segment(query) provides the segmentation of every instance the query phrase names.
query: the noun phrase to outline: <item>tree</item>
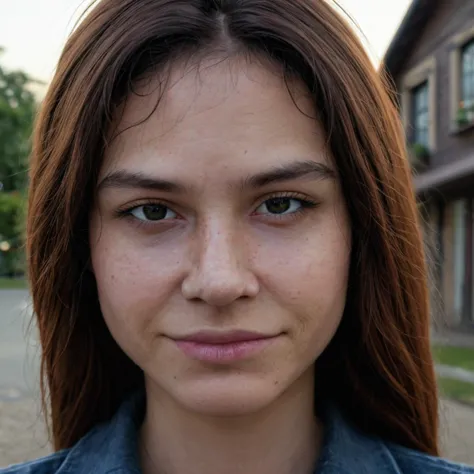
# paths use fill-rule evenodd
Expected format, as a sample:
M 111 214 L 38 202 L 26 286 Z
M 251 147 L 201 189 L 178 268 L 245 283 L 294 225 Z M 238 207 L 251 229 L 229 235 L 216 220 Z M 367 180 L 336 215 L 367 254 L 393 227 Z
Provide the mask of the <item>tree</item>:
M 7 249 L 0 249 L 0 275 L 15 276 L 24 272 L 24 260 L 23 243 L 26 200 L 24 195 L 18 191 L 8 192 L 0 192 L 0 244 L 7 242 L 8 246 Z
M 35 96 L 28 87 L 35 82 L 27 74 L 21 71 L 8 71 L 0 65 L 0 245 L 0 274 L 14 275 L 22 272 L 23 252 L 23 230 L 26 188 L 27 184 L 28 157 L 30 152 L 30 139 L 36 107 Z M 0 48 L 0 54 L 4 51 Z
M 33 120 L 36 109 L 36 103 L 34 95 L 28 87 L 34 82 L 27 74 L 21 71 L 8 72 L 0 64 L 0 188 L 5 192 L 24 189 L 27 182 L 27 161 L 30 149 L 30 139 Z M 4 50 L 0 49 L 0 54 Z

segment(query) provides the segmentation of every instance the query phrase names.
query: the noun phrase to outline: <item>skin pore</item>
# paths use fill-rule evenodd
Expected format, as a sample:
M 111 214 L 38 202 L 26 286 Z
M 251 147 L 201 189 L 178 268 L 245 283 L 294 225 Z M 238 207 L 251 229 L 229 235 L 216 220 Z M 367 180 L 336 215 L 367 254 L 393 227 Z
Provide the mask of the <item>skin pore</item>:
M 124 351 L 146 374 L 147 410 L 140 436 L 140 455 L 145 474 L 259 473 L 266 474 L 312 473 L 321 443 L 322 428 L 313 414 L 314 385 L 313 363 L 331 340 L 341 320 L 345 302 L 350 252 L 350 225 L 336 170 L 325 147 L 325 138 L 303 87 L 295 81 L 290 93 L 279 69 L 256 60 L 235 58 L 207 63 L 199 69 L 176 64 L 171 68 L 169 86 L 160 90 L 158 76 L 148 80 L 139 93 L 128 98 L 118 125 L 120 133 L 107 150 L 99 178 L 98 197 L 91 214 L 90 229 L 91 256 L 103 315 L 110 332 Z M 205 361 L 189 355 L 178 341 L 204 330 L 221 335 L 235 330 L 256 332 L 268 341 L 261 349 L 234 360 Z M 162 93 L 158 107 L 145 122 L 133 127 L 151 113 Z

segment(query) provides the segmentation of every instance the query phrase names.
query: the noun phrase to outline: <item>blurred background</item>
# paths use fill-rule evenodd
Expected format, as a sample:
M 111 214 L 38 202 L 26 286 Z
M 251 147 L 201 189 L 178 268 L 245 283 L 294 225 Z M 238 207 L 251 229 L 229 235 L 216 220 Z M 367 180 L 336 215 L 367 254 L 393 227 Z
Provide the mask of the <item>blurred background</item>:
M 442 400 L 441 413 L 443 454 L 453 460 L 474 464 L 474 0 L 339 0 L 339 5 L 366 47 L 376 68 L 383 64 L 391 75 L 400 103 L 400 114 L 407 137 L 407 147 L 422 220 L 431 275 L 432 311 L 432 341 Z M 34 325 L 30 326 L 31 308 L 25 274 L 24 237 L 25 206 L 28 184 L 28 158 L 34 117 L 54 73 L 55 66 L 65 41 L 81 15 L 91 2 L 78 0 L 17 0 L 0 3 L 0 466 L 33 458 L 51 451 L 40 411 L 38 382 L 39 352 Z

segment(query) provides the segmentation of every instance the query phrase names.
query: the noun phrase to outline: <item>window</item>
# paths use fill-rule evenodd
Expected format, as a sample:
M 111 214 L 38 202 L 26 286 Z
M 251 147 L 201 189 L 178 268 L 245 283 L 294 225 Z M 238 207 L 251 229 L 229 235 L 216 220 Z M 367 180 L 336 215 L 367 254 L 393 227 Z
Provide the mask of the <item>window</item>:
M 437 88 L 437 64 L 435 56 L 430 56 L 408 71 L 402 76 L 400 85 L 401 93 L 401 112 L 407 140 L 410 146 L 410 155 L 413 164 L 421 160 L 420 164 L 425 165 L 427 160 L 431 154 L 436 152 L 436 146 L 437 122 L 436 124 L 437 112 L 436 94 Z M 415 162 L 412 158 L 416 158 Z
M 474 25 L 470 27 L 454 36 L 449 40 L 450 52 L 450 85 L 451 133 L 461 133 L 467 128 L 474 126 Z
M 474 119 L 474 40 L 470 40 L 461 50 L 461 83 L 462 87 L 461 94 L 462 105 L 467 110 L 470 120 Z
M 411 109 L 412 113 L 412 119 L 411 121 L 412 135 L 409 140 L 414 144 L 419 144 L 428 148 L 430 143 L 429 138 L 429 90 L 428 81 L 426 81 L 412 89 L 412 105 Z

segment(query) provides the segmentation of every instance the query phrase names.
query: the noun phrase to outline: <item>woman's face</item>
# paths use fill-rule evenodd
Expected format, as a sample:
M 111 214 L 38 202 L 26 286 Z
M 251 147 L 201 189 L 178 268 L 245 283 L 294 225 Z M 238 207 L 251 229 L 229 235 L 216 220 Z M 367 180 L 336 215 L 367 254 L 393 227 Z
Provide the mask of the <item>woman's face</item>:
M 91 255 L 102 312 L 110 331 L 125 353 L 145 372 L 147 388 L 187 409 L 209 414 L 244 414 L 267 407 L 295 387 L 313 390 L 313 364 L 335 333 L 344 310 L 351 242 L 350 227 L 337 173 L 325 147 L 325 136 L 315 120 L 311 102 L 299 84 L 291 84 L 292 97 L 279 72 L 256 61 L 230 60 L 214 64 L 201 64 L 199 70 L 174 67 L 157 110 L 152 113 L 161 91 L 158 77 L 141 86 L 140 93 L 129 97 L 117 128 L 123 131 L 108 148 L 99 178 L 98 197 L 90 221 Z

